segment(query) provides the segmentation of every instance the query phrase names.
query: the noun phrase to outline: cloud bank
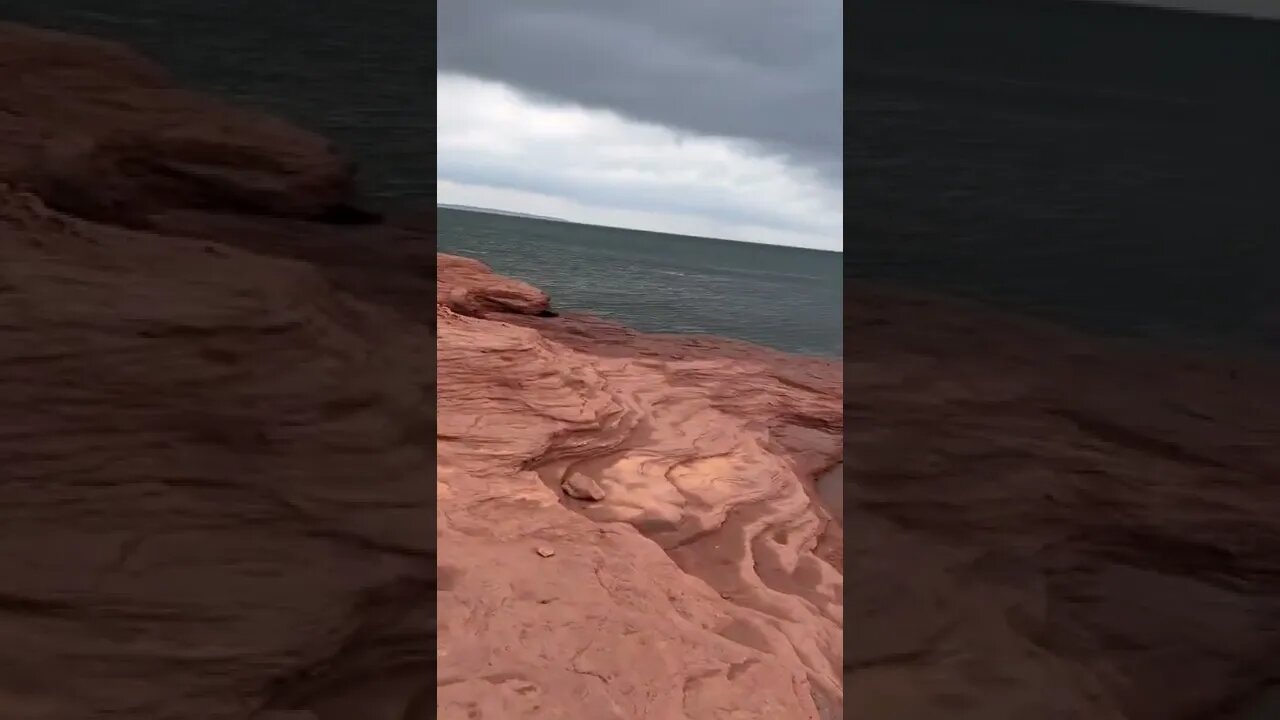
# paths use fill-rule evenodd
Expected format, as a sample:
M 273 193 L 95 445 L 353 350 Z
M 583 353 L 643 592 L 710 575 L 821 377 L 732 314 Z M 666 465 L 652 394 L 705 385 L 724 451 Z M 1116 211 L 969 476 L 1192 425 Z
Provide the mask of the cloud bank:
M 533 3 L 510 0 L 441 0 L 438 16 L 438 177 L 441 202 L 492 206 L 582 221 L 838 250 L 842 245 L 842 5 L 829 0 L 803 2 L 671 0 L 637 3 L 555 0 Z
M 814 170 L 740 140 L 691 134 L 625 118 L 613 112 L 541 101 L 499 83 L 444 73 L 437 80 L 437 170 L 440 202 L 483 206 L 562 217 L 571 220 L 688 234 L 831 249 L 839 247 L 842 224 L 841 194 Z

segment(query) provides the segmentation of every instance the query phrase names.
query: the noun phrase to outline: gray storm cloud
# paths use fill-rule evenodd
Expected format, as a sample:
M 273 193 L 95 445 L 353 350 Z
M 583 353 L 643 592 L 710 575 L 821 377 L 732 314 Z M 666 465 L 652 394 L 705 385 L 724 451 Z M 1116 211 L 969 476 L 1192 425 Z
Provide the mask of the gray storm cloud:
M 836 0 L 646 0 L 642 2 L 611 0 L 440 0 L 438 7 L 438 69 L 506 82 L 529 92 L 592 107 L 606 108 L 636 119 L 703 134 L 744 139 L 821 171 L 832 183 L 839 183 L 842 152 L 842 4 Z

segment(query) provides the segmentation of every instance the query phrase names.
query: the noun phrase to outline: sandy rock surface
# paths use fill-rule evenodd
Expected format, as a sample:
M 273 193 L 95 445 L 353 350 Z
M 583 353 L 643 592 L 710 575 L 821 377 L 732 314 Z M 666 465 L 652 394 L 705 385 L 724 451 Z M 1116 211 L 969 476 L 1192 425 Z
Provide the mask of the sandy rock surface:
M 466 316 L 443 304 L 438 311 L 439 680 L 441 717 L 579 718 L 587 707 L 592 718 L 840 718 L 842 615 L 839 524 L 816 500 L 812 479 L 839 460 L 841 450 L 840 367 L 831 362 L 801 360 L 731 341 L 640 335 L 592 318 L 502 315 Z M 470 292 L 483 285 L 477 264 L 440 256 L 438 280 L 442 299 L 456 296 L 451 268 L 460 268 L 459 282 Z M 545 296 L 530 287 L 520 307 L 544 308 Z M 489 282 L 510 305 L 514 289 L 504 279 Z

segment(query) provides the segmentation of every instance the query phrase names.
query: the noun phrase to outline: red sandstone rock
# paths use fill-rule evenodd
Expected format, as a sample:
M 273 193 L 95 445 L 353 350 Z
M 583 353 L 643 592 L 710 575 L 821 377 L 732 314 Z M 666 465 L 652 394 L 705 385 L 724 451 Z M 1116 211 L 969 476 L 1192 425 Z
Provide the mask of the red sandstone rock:
M 483 263 L 469 258 L 440 254 L 437 258 L 436 302 L 460 313 L 479 317 L 491 312 L 536 315 L 548 311 L 550 307 L 549 299 L 545 293 L 525 283 L 493 274 Z
M 42 720 L 131 717 L 166 720 L 413 720 L 439 718 L 813 718 L 850 717 L 903 720 L 1239 720 L 1266 715 L 1267 691 L 1280 683 L 1280 371 L 1260 363 L 1144 351 L 955 303 L 848 285 L 848 394 L 834 366 L 720 339 L 645 335 L 590 317 L 537 318 L 548 306 L 541 291 L 442 255 L 439 287 L 430 224 L 339 227 L 300 221 L 346 201 L 347 166 L 312 135 L 175 90 L 150 64 L 112 44 L 1 25 L 0 32 L 0 369 L 0 717 Z M 839 460 L 843 417 L 849 417 L 845 527 L 816 502 L 811 480 Z M 158 131 L 152 112 L 185 129 L 178 142 Z M 435 497 L 427 486 L 433 433 L 439 448 Z M 438 322 L 441 365 L 436 399 L 432 325 Z M 841 599 L 844 531 L 853 582 Z M 438 578 L 429 511 L 439 503 Z M 851 619 L 842 679 L 840 638 L 846 612 Z
M 614 328 L 601 337 L 599 358 L 550 339 L 577 321 L 539 330 L 477 317 L 546 312 L 545 294 L 461 259 L 440 258 L 448 282 L 429 316 L 426 291 L 437 268 L 430 229 L 400 225 L 341 227 L 301 221 L 345 200 L 345 164 L 305 133 L 174 89 L 150 64 L 111 44 L 8 26 L 0 27 L 0 90 L 9 144 L 0 155 L 0 404 L 12 427 L 0 432 L 0 486 L 7 488 L 0 533 L 0 715 L 51 720 L 99 718 L 434 718 L 437 688 L 443 717 L 597 717 L 834 717 L 839 696 L 840 574 L 807 546 L 838 559 L 838 527 L 810 498 L 807 475 L 839 454 L 838 371 L 828 363 L 805 378 L 741 347 L 717 361 L 713 342 L 653 344 L 624 359 L 636 337 Z M 451 362 L 443 425 L 436 433 L 432 326 L 445 322 Z M 435 648 L 431 501 L 441 502 L 440 537 L 449 556 L 438 569 L 447 638 Z M 758 394 L 662 385 L 716 379 L 760 385 Z M 556 499 L 566 483 L 600 499 L 581 513 Z M 429 486 L 432 433 L 446 455 L 435 494 Z
M 434 270 L 434 237 L 409 230 L 340 228 L 263 219 L 262 214 L 310 217 L 345 198 L 350 168 L 319 137 L 170 87 L 162 73 L 124 48 L 88 39 L 0 24 L 0 563 L 0 717 L 27 720 L 417 719 L 434 716 L 434 495 L 429 485 L 434 429 L 434 353 L 427 292 Z M 179 212 L 184 208 L 257 213 L 254 218 Z M 392 235 L 413 239 L 387 249 L 365 243 Z M 166 233 L 128 231 L 120 225 L 162 225 Z M 419 267 L 409 260 L 422 245 L 432 251 Z M 219 239 L 281 258 L 244 252 Z
M 597 718 L 839 718 L 843 580 L 839 568 L 839 527 L 813 497 L 812 477 L 840 459 L 839 367 L 831 362 L 804 361 L 732 341 L 640 335 L 587 318 L 465 317 L 441 306 L 438 321 L 439 674 L 442 717 L 583 717 L 584 707 Z M 474 296 L 490 285 L 507 298 L 506 280 L 481 281 L 480 266 L 441 255 L 439 261 L 440 298 L 450 298 L 458 281 Z M 533 564 L 529 554 L 545 544 L 557 547 L 554 557 Z
M 426 718 L 431 707 L 406 715 L 416 696 L 432 697 L 434 538 L 422 514 L 431 512 L 432 341 L 427 327 L 339 292 L 315 269 L 303 263 L 252 255 L 224 245 L 94 225 L 47 210 L 36 198 L 0 190 L 0 637 L 0 717 L 27 720 L 83 720 L 112 717 L 229 720 L 295 708 L 302 718 Z
M 850 717 L 973 720 L 1076 719 L 1157 720 L 1247 720 L 1275 716 L 1277 705 L 1263 705 L 1267 688 L 1280 684 L 1280 370 L 1262 362 L 1168 354 L 1095 339 L 966 304 L 868 288 L 846 284 L 846 331 L 852 339 L 847 365 L 847 571 L 853 579 L 846 600 L 850 627 L 844 695 Z
M 349 200 L 354 169 L 325 139 L 265 115 L 233 107 L 174 86 L 164 71 L 125 47 L 93 39 L 0 22 L 0 178 L 40 195 L 47 206 L 87 218 L 145 226 L 149 214 L 163 209 L 193 208 L 294 217 L 318 217 Z

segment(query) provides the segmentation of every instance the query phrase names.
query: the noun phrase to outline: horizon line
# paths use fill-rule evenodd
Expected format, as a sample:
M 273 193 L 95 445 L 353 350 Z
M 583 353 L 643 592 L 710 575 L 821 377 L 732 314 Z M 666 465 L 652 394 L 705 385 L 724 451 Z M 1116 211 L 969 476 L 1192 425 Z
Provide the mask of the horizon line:
M 488 214 L 547 222 L 554 222 L 635 232 L 714 241 L 787 248 L 791 249 L 842 254 L 844 249 L 827 249 L 780 243 L 745 240 L 707 235 L 694 235 L 653 230 L 617 225 L 612 225 L 567 219 L 558 217 L 539 215 L 495 208 L 437 202 L 437 208 L 483 214 Z

